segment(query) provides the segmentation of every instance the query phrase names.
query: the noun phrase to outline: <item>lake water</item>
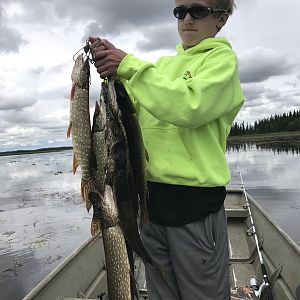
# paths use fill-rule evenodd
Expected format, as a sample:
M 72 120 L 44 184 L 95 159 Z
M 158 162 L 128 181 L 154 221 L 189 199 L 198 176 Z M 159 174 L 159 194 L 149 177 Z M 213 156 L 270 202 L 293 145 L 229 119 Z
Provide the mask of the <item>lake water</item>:
M 230 185 L 234 187 L 241 186 L 241 180 L 238 173 L 238 168 L 240 169 L 246 189 L 253 197 L 269 214 L 272 219 L 300 246 L 300 171 L 300 149 L 284 147 L 273 147 L 261 148 L 251 144 L 237 147 L 230 147 L 227 153 L 227 158 L 230 166 L 232 178 Z
M 71 174 L 72 158 L 71 150 L 55 153 L 0 157 L 0 181 L 1 185 L 0 208 L 0 299 L 4 300 L 20 300 L 46 275 L 80 244 L 89 237 L 90 216 L 85 209 L 80 198 L 80 174 Z
M 86 212 L 80 197 L 80 174 L 73 175 L 71 171 L 72 151 L 64 151 L 55 153 L 0 157 L 0 180 L 1 186 L 0 207 L 0 294 L 2 300 L 20 300 L 44 277 L 78 246 L 90 236 L 89 230 L 91 215 Z M 237 164 L 241 170 L 246 188 L 250 193 L 268 212 L 275 221 L 300 245 L 300 194 L 299 151 L 295 149 L 264 149 L 258 148 L 254 145 L 246 145 L 229 148 L 227 154 L 232 174 L 232 187 L 240 186 L 240 181 L 237 171 Z

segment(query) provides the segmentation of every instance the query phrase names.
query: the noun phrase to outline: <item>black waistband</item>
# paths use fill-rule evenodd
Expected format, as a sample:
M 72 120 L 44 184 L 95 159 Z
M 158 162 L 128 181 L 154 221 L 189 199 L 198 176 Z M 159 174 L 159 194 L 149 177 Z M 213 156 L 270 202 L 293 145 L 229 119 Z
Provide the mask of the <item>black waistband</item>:
M 226 189 L 224 186 L 214 187 L 197 187 L 148 182 L 149 195 L 148 204 L 148 209 L 150 220 L 155 223 L 166 226 L 181 226 L 198 220 L 208 214 L 218 211 L 223 205 L 226 195 Z

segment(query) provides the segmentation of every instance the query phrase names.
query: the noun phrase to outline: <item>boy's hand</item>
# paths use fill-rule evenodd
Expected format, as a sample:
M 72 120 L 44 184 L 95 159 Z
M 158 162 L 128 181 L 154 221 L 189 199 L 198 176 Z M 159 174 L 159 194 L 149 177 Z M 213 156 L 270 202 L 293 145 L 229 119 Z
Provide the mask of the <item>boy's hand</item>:
M 102 79 L 107 77 L 111 77 L 117 74 L 117 70 L 122 60 L 127 54 L 123 51 L 117 48 L 107 40 L 93 37 L 89 37 L 89 41 L 91 42 L 91 51 L 93 54 L 93 58 L 97 71 Z

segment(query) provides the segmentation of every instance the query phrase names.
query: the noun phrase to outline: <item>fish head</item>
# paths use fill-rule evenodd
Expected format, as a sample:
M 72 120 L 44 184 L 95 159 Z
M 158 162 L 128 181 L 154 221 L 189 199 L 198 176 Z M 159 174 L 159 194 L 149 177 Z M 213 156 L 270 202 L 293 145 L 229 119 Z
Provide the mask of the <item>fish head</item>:
M 90 71 L 89 58 L 84 58 L 83 54 L 79 54 L 76 58 L 74 66 L 72 70 L 71 77 L 73 85 L 78 86 L 78 87 L 87 89 L 89 87 Z

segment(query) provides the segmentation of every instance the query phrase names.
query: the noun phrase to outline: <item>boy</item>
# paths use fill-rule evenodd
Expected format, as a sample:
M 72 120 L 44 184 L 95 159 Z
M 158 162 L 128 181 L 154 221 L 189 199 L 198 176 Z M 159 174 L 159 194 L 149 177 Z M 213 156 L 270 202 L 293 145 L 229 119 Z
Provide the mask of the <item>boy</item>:
M 230 298 L 228 247 L 225 211 L 223 204 L 226 193 L 225 185 L 230 181 L 230 172 L 225 158 L 226 142 L 232 123 L 243 103 L 243 98 L 238 74 L 236 57 L 226 38 L 214 37 L 225 24 L 234 7 L 233 0 L 175 0 L 174 16 L 178 19 L 178 31 L 182 41 L 177 47 L 177 55 L 173 57 L 161 57 L 155 65 L 142 61 L 116 48 L 106 40 L 101 40 L 100 45 L 94 37 L 90 38 L 94 53 L 95 67 L 102 78 L 114 76 L 121 78 L 136 106 L 146 148 L 149 155 L 149 162 L 147 167 L 149 195 L 148 208 L 151 223 L 142 226 L 141 231 L 143 242 L 154 259 L 163 267 L 165 278 L 151 268 L 146 269 L 147 284 L 150 300 L 168 299 L 173 300 L 224 300 Z

